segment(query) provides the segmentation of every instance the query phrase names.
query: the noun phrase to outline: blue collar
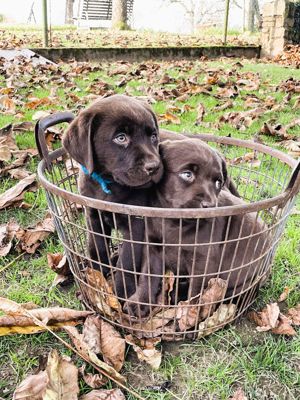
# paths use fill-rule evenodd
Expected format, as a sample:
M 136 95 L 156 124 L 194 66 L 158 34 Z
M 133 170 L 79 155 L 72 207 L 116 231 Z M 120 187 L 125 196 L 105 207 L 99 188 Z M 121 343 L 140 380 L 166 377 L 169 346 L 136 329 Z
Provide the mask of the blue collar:
M 109 180 L 104 179 L 101 175 L 94 172 L 91 175 L 85 166 L 81 165 L 80 165 L 82 170 L 84 173 L 84 174 L 89 176 L 95 181 L 99 184 L 104 193 L 109 194 L 111 194 L 112 193 L 110 189 L 109 190 L 107 185 L 112 182 Z

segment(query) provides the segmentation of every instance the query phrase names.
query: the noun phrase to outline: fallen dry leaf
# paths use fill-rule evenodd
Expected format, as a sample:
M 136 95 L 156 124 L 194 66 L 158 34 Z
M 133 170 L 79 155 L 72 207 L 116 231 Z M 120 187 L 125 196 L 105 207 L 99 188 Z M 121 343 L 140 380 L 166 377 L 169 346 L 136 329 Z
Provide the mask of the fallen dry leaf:
M 248 399 L 241 388 L 240 388 L 236 390 L 233 395 L 229 400 L 248 400 Z
M 181 123 L 181 121 L 179 117 L 174 114 L 173 114 L 170 112 L 166 112 L 165 114 L 161 114 L 159 117 L 161 121 L 162 122 L 169 123 L 177 125 L 180 125 Z
M 53 220 L 51 215 L 47 214 L 43 221 L 38 223 L 34 228 L 29 228 L 25 230 L 21 229 L 17 232 L 16 236 L 19 241 L 18 245 L 22 251 L 25 251 L 30 254 L 33 254 L 36 250 L 41 244 L 43 240 L 49 236 L 50 234 L 55 232 L 55 228 Z
M 287 314 L 288 316 L 291 320 L 294 325 L 300 326 L 300 304 L 299 304 L 294 308 L 289 309 Z
M 49 324 L 59 322 L 69 321 L 79 319 L 84 319 L 93 312 L 89 311 L 80 311 L 67 308 L 56 307 L 46 308 L 39 308 L 27 310 L 22 305 L 15 302 L 6 298 L 0 297 L 0 310 L 7 314 L 7 315 L 16 317 L 16 321 L 18 316 L 32 318 L 34 317 L 39 320 L 45 324 Z M 33 319 L 31 325 L 36 325 L 35 320 Z M 18 325 L 17 323 L 14 325 Z
M 83 328 L 83 340 L 94 353 L 97 354 L 101 353 L 105 362 L 113 367 L 116 371 L 120 371 L 124 363 L 125 355 L 125 341 L 114 327 L 107 322 L 102 319 L 98 316 L 89 316 L 85 321 Z
M 221 304 L 218 308 L 213 314 L 213 315 L 209 317 L 205 320 L 199 324 L 198 331 L 198 339 L 206 336 L 220 329 L 234 318 L 237 308 L 235 304 Z
M 296 332 L 291 325 L 291 320 L 282 314 L 280 314 L 275 328 L 274 328 L 270 331 L 275 334 L 285 335 L 292 336 L 296 335 Z
M 127 335 L 125 338 L 126 342 L 131 345 L 136 353 L 137 353 L 138 359 L 144 361 L 150 365 L 154 369 L 158 369 L 161 363 L 162 357 L 162 353 L 154 347 L 162 340 L 159 338 L 139 339 L 131 335 Z
M 197 300 L 197 303 L 193 305 L 193 301 L 183 301 L 179 302 L 177 312 L 178 324 L 180 331 L 185 331 L 195 326 L 198 322 L 203 320 L 210 316 L 214 311 L 219 301 L 223 300 L 227 289 L 227 283 L 223 280 L 219 278 L 213 278 L 209 280 L 207 288 L 205 289 L 201 298 Z
M 97 270 L 90 268 L 86 268 L 86 275 L 87 283 L 93 288 L 86 288 L 87 294 L 92 304 L 97 307 L 99 311 L 107 315 L 112 316 L 115 310 L 121 312 L 121 306 L 117 298 L 113 292 L 112 288 L 106 280 L 101 272 Z
M 285 287 L 283 292 L 281 294 L 278 299 L 278 302 L 282 302 L 286 300 L 290 291 L 290 288 L 289 287 Z
M 281 145 L 288 150 L 288 154 L 292 156 L 297 158 L 300 157 L 300 141 L 290 140 L 286 140 L 284 141 L 283 141 L 279 144 Z
M 261 312 L 257 312 L 253 311 L 248 314 L 248 318 L 253 321 L 258 325 L 256 329 L 261 332 L 270 331 L 275 334 L 281 334 L 290 336 L 294 336 L 297 332 L 291 327 L 292 320 L 288 314 L 288 318 L 285 315 L 281 314 L 277 303 L 273 303 L 266 306 Z
M 203 120 L 205 113 L 205 108 L 203 104 L 201 103 L 199 103 L 197 109 L 197 116 L 196 120 L 195 125 L 200 125 Z
M 6 256 L 10 251 L 12 246 L 12 242 L 15 236 L 15 235 L 19 228 L 19 225 L 13 220 L 12 220 L 7 223 L 8 224 L 0 225 L 0 257 Z
M 101 387 L 106 384 L 108 380 L 105 376 L 101 374 L 97 374 L 87 373 L 85 371 L 86 364 L 83 364 L 79 369 L 79 371 L 82 376 L 84 380 L 87 385 L 94 389 L 97 389 Z
M 280 124 L 271 125 L 270 123 L 265 122 L 262 127 L 260 131 L 261 134 L 267 135 L 271 136 L 276 137 L 282 140 L 290 140 L 294 138 L 294 135 L 291 135 L 287 133 L 287 128 Z
M 0 162 L 6 161 L 4 162 L 6 162 L 10 160 L 12 156 L 12 153 L 10 149 L 7 145 L 1 145 L 0 148 Z
M 36 181 L 36 174 L 32 174 L 18 182 L 17 184 L 0 195 L 0 210 L 4 208 L 6 208 L 10 206 L 18 201 L 22 200 L 24 196 L 25 190 L 28 190 L 32 184 Z
M 20 168 L 13 168 L 9 170 L 8 169 L 8 173 L 12 179 L 21 180 L 28 177 L 30 174 L 30 172 L 24 169 Z
M 124 395 L 121 391 L 120 389 L 115 389 L 107 390 L 104 389 L 100 390 L 94 390 L 87 394 L 80 397 L 79 400 L 125 400 L 125 396 Z
M 77 350 L 84 359 L 94 364 L 106 372 L 115 379 L 120 382 L 124 383 L 127 380 L 112 367 L 99 359 L 97 356 L 89 347 L 85 342 L 82 335 L 78 331 L 75 327 L 66 326 L 64 329 L 68 334 L 71 339 Z
M 78 379 L 78 371 L 75 365 L 70 361 L 69 357 L 60 357 L 56 349 L 54 349 L 49 353 L 46 371 L 48 377 L 48 381 L 46 387 L 45 393 L 43 396 L 43 400 L 77 400 L 79 392 Z
M 46 331 L 45 327 L 34 325 L 30 325 L 34 322 L 30 318 L 22 317 L 2 316 L 0 319 L 0 336 L 4 336 L 16 334 L 34 334 Z M 47 325 L 49 329 L 53 331 L 57 331 L 61 330 L 66 326 L 76 326 L 82 322 L 78 320 L 76 321 L 69 321 L 59 322 L 55 324 Z
M 55 286 L 59 284 L 61 285 L 65 285 L 69 283 L 73 280 L 73 276 L 71 271 L 69 265 L 66 255 L 59 253 L 51 254 L 53 253 L 48 253 L 47 256 L 47 261 L 49 266 L 57 275 L 54 280 L 53 285 Z
M 46 371 L 41 371 L 35 375 L 30 375 L 21 382 L 16 389 L 13 394 L 13 400 L 42 400 L 48 380 L 48 377 Z
M 276 327 L 280 312 L 280 310 L 276 302 L 271 304 L 267 305 L 261 312 L 257 312 L 253 311 L 248 314 L 249 318 L 253 321 L 258 325 L 257 330 L 260 331 L 266 331 L 271 330 L 271 329 Z
M 255 152 L 250 152 L 245 154 L 245 155 L 234 158 L 235 159 L 230 160 L 230 164 L 232 165 L 236 165 L 244 163 L 248 163 L 249 164 L 253 167 L 255 168 L 259 168 L 261 164 L 261 162 L 258 158 L 258 154 L 257 151 L 253 151 Z

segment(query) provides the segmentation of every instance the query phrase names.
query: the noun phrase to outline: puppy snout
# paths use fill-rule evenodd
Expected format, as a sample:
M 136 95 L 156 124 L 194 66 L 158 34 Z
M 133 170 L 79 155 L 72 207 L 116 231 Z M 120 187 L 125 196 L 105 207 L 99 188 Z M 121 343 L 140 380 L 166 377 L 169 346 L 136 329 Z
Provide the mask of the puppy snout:
M 144 168 L 148 175 L 153 175 L 158 171 L 159 167 L 159 162 L 153 161 L 149 162 L 147 162 L 144 164 Z

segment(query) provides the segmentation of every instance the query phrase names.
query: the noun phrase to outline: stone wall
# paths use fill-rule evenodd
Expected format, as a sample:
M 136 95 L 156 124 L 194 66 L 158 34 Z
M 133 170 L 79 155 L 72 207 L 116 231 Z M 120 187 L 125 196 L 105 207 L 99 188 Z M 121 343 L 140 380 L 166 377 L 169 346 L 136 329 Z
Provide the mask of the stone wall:
M 262 31 L 261 44 L 262 48 L 261 55 L 268 57 L 273 57 L 282 52 L 286 44 L 291 43 L 299 43 L 300 39 L 300 1 L 295 2 L 291 0 L 267 0 L 264 5 L 263 10 Z

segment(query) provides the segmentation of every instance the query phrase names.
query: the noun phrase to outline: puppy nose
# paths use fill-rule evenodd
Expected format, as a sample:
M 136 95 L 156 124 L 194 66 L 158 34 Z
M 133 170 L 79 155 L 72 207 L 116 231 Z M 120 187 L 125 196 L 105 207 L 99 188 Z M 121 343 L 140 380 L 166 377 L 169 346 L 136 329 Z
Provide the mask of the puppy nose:
M 148 162 L 144 164 L 144 168 L 146 172 L 150 175 L 153 175 L 159 168 L 159 164 L 160 163 L 156 162 L 151 161 L 153 162 Z

